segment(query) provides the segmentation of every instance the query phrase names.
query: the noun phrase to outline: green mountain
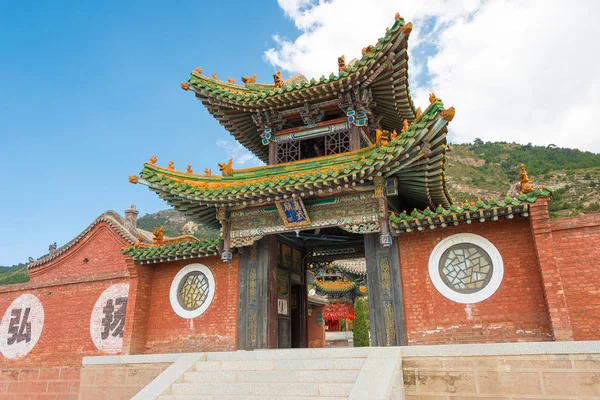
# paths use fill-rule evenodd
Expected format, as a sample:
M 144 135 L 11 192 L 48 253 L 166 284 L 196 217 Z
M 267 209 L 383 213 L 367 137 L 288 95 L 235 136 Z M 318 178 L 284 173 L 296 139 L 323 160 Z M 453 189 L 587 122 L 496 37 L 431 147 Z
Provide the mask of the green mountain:
M 573 216 L 588 213 L 600 212 L 600 154 L 571 149 L 561 148 L 551 145 L 545 147 L 501 142 L 484 142 L 477 138 L 474 143 L 450 145 L 451 151 L 447 152 L 446 173 L 449 191 L 454 201 L 475 200 L 479 198 L 500 197 L 508 193 L 515 194 L 519 180 L 520 163 L 525 163 L 529 177 L 534 186 L 544 185 L 553 189 L 553 200 L 550 204 L 550 217 Z M 155 227 L 164 226 L 166 236 L 172 237 L 187 234 L 203 237 L 216 235 L 217 231 L 187 220 L 183 214 L 171 209 L 145 215 L 139 218 L 137 224 L 139 228 L 150 231 Z M 25 263 L 6 267 L 0 266 L 0 285 L 25 282 L 29 280 Z
M 11 266 L 0 266 L 0 285 L 4 285 L 11 284 L 28 282 L 30 278 L 27 271 L 27 264 L 22 263 Z
M 454 201 L 459 201 L 502 196 L 507 193 L 514 193 L 519 182 L 520 163 L 524 163 L 531 182 L 536 186 L 543 185 L 553 189 L 553 200 L 549 205 L 551 217 L 573 216 L 588 213 L 600 212 L 600 154 L 571 149 L 558 148 L 552 144 L 546 147 L 499 142 L 486 142 L 476 139 L 473 144 L 452 145 L 453 150 L 447 153 L 446 173 L 449 191 Z

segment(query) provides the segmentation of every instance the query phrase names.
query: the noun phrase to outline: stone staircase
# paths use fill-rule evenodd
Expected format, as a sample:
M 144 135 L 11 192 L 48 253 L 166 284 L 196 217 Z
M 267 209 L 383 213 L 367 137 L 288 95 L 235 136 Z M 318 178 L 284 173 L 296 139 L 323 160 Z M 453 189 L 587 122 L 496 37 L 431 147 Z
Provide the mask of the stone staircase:
M 383 348 L 326 348 L 315 349 L 264 350 L 200 354 L 195 362 L 176 377 L 172 376 L 169 384 L 161 391 L 154 381 L 138 395 L 133 399 L 188 400 L 259 400 L 286 399 L 299 400 L 318 399 L 322 400 L 359 399 L 371 400 L 380 399 L 404 399 L 402 388 L 398 389 L 397 384 L 402 379 L 400 354 Z M 169 369 L 155 380 L 169 382 Z

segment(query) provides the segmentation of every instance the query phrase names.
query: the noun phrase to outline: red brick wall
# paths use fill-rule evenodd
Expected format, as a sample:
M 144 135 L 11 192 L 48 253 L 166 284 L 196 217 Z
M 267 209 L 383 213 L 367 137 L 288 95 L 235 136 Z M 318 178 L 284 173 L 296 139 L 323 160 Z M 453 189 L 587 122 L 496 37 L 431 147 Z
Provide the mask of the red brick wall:
M 582 216 L 556 219 L 551 220 L 552 233 L 556 263 L 561 276 L 567 302 L 573 334 L 575 340 L 600 340 L 600 213 Z
M 465 224 L 454 227 L 408 233 L 398 237 L 401 263 L 401 271 L 408 343 L 412 345 L 422 344 L 481 343 L 491 342 L 538 341 L 551 340 L 549 323 L 529 221 L 516 216 L 514 220 L 488 221 L 484 223 L 474 222 L 470 225 Z M 472 233 L 485 237 L 497 248 L 503 259 L 505 271 L 503 280 L 499 288 L 490 298 L 475 304 L 467 305 L 454 302 L 441 295 L 434 287 L 429 277 L 428 263 L 431 252 L 439 241 L 448 236 L 464 232 Z
M 90 280 L 112 273 L 127 272 L 126 257 L 121 253 L 121 249 L 130 244 L 118 234 L 105 222 L 100 222 L 83 238 L 74 246 L 66 252 L 48 263 L 30 270 L 31 282 L 50 281 L 56 281 L 62 284 L 65 280 L 83 278 Z M 84 262 L 87 257 L 88 262 Z
M 236 255 L 230 263 L 223 263 L 218 256 L 151 265 L 147 268 L 155 268 L 152 277 L 152 292 L 150 301 L 149 316 L 147 323 L 145 353 L 220 351 L 235 350 L 236 346 L 239 275 L 239 256 Z M 171 306 L 169 298 L 170 289 L 173 279 L 180 269 L 192 263 L 200 263 L 207 266 L 214 276 L 216 289 L 212 303 L 204 313 L 198 317 L 190 320 L 182 318 L 175 313 Z
M 33 398 L 34 393 L 41 396 L 34 398 L 77 398 L 81 361 L 83 356 L 104 354 L 96 348 L 92 341 L 90 331 L 90 318 L 94 304 L 103 291 L 115 283 L 128 282 L 128 276 L 124 258 L 119 250 L 127 243 L 106 224 L 102 223 L 92 229 L 89 234 L 65 253 L 54 260 L 33 270 L 31 282 L 0 287 L 0 316 L 4 314 L 12 302 L 22 294 L 33 294 L 41 301 L 44 311 L 44 322 L 41 336 L 31 351 L 21 358 L 12 361 L 0 355 L 0 398 Z M 88 258 L 88 262 L 84 263 L 83 258 Z

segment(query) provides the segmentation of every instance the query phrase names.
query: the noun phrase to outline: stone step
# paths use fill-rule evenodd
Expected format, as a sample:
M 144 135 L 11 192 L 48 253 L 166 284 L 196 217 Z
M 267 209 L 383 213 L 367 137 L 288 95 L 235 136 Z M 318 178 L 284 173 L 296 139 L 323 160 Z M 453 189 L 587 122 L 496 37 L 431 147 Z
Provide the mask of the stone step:
M 283 360 L 308 359 L 329 359 L 333 358 L 337 359 L 346 358 L 363 358 L 367 356 L 369 351 L 369 347 L 360 347 L 356 348 L 317 348 L 295 349 L 280 349 L 276 351 L 270 350 L 239 351 L 231 352 L 223 352 L 207 353 L 207 361 L 232 361 L 255 360 L 275 360 L 279 359 Z
M 282 371 L 277 370 L 273 371 L 212 371 L 190 372 L 185 373 L 183 383 L 198 383 L 249 382 L 266 383 L 270 382 L 279 383 L 351 383 L 355 382 L 359 374 L 359 370 L 312 370 L 290 371 Z
M 163 395 L 158 397 L 159 400 L 284 400 L 288 399 L 293 400 L 334 400 L 347 399 L 347 396 L 300 396 L 296 396 L 286 395 L 285 397 L 279 396 L 242 396 L 220 395 Z
M 291 396 L 309 396 L 314 398 L 320 396 L 347 397 L 350 393 L 354 384 L 352 383 L 317 383 L 313 384 L 297 383 L 229 383 L 225 384 L 213 383 L 174 383 L 171 387 L 171 394 L 176 395 L 193 395 L 200 396 L 215 395 L 260 396 L 263 398 L 267 396 L 285 396 L 282 398 L 288 398 Z
M 255 360 L 233 361 L 200 361 L 195 364 L 195 371 L 233 371 L 256 370 L 273 370 L 277 371 L 284 370 L 288 371 L 293 370 L 361 370 L 366 358 L 357 358 L 308 359 L 286 360 Z

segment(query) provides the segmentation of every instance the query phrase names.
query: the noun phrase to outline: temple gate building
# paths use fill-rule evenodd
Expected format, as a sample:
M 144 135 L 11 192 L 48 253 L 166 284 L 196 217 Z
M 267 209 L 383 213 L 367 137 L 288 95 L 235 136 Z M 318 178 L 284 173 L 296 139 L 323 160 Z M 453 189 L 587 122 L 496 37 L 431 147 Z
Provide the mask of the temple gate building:
M 178 171 L 172 161 L 161 167 L 154 155 L 129 182 L 146 186 L 187 217 L 219 233 L 202 239 L 187 235 L 170 239 L 159 226 L 151 233 L 136 228 L 137 210 L 130 208 L 124 218 L 107 211 L 67 245 L 51 248 L 51 254 L 30 264 L 30 283 L 0 287 L 0 346 L 2 370 L 7 395 L 44 393 L 77 397 L 80 385 L 91 391 L 118 381 L 121 399 L 133 395 L 167 367 L 157 362 L 145 370 L 128 365 L 126 374 L 78 375 L 82 356 L 186 353 L 325 346 L 323 307 L 332 297 L 348 304 L 357 296 L 368 296 L 371 346 L 386 346 L 599 340 L 600 336 L 600 280 L 597 268 L 600 257 L 600 214 L 550 219 L 547 208 L 553 192 L 545 187 L 533 188 L 522 164 L 520 190 L 497 199 L 457 202 L 449 197 L 445 175 L 448 125 L 456 113 L 432 93 L 422 109 L 414 105 L 409 92 L 407 47 L 412 25 L 397 14 L 394 23 L 375 44 L 365 47 L 359 60 L 338 59 L 338 72 L 314 80 L 296 74 L 285 81 L 279 71 L 269 84 L 256 83 L 256 76 L 243 77 L 241 84 L 204 75 L 197 67 L 180 87 L 193 94 L 232 136 L 267 165 L 254 168 L 234 170 L 232 159 L 219 165 L 220 175 L 203 166 L 200 174 L 190 165 Z

